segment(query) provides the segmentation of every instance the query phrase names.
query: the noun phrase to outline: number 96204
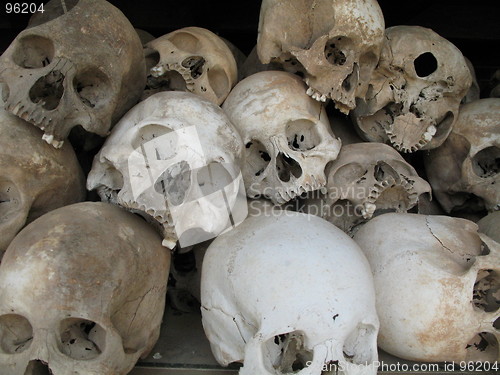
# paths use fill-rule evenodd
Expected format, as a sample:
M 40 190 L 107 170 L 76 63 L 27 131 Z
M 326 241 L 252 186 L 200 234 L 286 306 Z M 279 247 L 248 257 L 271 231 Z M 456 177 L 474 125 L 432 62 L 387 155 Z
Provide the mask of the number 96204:
M 32 14 L 38 12 L 44 13 L 44 7 L 43 3 L 39 4 L 33 3 L 6 3 L 5 6 L 5 10 L 7 14 L 12 14 L 10 13 L 19 14 Z

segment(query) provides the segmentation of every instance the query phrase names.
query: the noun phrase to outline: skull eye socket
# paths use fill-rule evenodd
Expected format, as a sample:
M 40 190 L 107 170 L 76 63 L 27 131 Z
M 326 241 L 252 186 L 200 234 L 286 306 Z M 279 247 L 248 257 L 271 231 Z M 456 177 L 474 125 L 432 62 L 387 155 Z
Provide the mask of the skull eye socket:
M 478 176 L 482 178 L 488 178 L 497 175 L 500 169 L 500 148 L 492 146 L 479 151 L 472 159 L 472 166 L 474 173 Z
M 303 333 L 298 331 L 287 333 L 275 336 L 264 344 L 263 349 L 264 358 L 272 360 L 270 362 L 265 360 L 265 366 L 274 373 L 277 369 L 280 374 L 286 374 L 295 373 L 307 367 L 307 362 L 311 363 L 313 359 L 313 352 L 305 348 L 304 345 L 305 338 Z
M 73 81 L 73 87 L 77 95 L 86 106 L 92 108 L 98 108 L 103 106 L 108 102 L 111 97 L 112 92 L 109 77 L 96 67 L 92 67 L 81 71 L 76 74 Z
M 191 185 L 191 170 L 189 165 L 185 160 L 172 165 L 163 172 L 156 181 L 154 185 L 155 192 L 162 194 L 169 203 L 175 206 L 178 206 L 184 202 L 186 193 Z
M 486 312 L 492 312 L 498 310 L 500 307 L 500 275 L 496 272 L 492 270 L 480 270 L 476 278 L 473 291 L 472 301 L 475 307 Z
M 494 362 L 498 359 L 499 345 L 498 341 L 494 334 L 486 332 L 482 332 L 477 334 L 470 340 L 466 346 L 467 353 L 466 357 L 466 361 L 475 361 Z
M 0 353 L 7 354 L 15 354 L 23 352 L 29 348 L 33 338 L 33 328 L 27 319 L 21 315 L 13 314 L 9 314 L 0 316 Z
M 60 327 L 60 336 L 61 344 L 60 348 L 61 352 L 71 358 L 78 360 L 90 360 L 99 356 L 105 348 L 106 331 L 97 323 L 85 319 L 73 318 L 62 320 Z
M 176 47 L 181 51 L 185 51 L 191 54 L 197 54 L 200 50 L 202 46 L 200 42 L 197 38 L 190 34 L 185 32 L 179 32 L 169 37 L 169 41 Z
M 416 73 L 419 78 L 424 78 L 429 76 L 437 70 L 438 64 L 437 60 L 434 55 L 430 52 L 425 52 L 417 57 L 414 61 L 414 68 Z
M 34 35 L 30 35 L 21 38 L 18 42 L 15 50 L 12 56 L 14 63 L 23 68 L 28 69 L 37 69 L 42 68 L 50 64 L 53 59 L 55 52 L 54 45 L 50 39 L 43 37 Z
M 319 133 L 318 134 L 318 129 L 315 123 L 311 121 L 303 119 L 288 122 L 286 129 L 286 135 L 288 142 L 289 147 L 293 150 L 298 151 L 306 151 L 310 150 L 314 148 L 321 143 L 321 137 Z
M 346 43 L 348 43 L 350 39 L 346 37 L 342 36 L 338 36 L 329 40 L 328 41 L 325 46 L 324 53 L 326 59 L 330 64 L 338 66 L 342 66 L 346 64 L 347 60 L 346 54 L 343 50 Z

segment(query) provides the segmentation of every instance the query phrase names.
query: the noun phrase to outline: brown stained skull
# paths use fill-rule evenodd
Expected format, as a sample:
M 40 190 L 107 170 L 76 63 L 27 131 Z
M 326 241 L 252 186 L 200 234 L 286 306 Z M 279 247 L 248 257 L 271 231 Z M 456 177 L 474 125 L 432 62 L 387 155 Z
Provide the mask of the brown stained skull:
M 460 112 L 453 130 L 445 142 L 438 148 L 430 151 L 424 158 L 428 178 L 437 199 L 446 212 L 466 211 L 499 210 L 500 203 L 500 98 L 488 98 L 465 104 L 460 108 Z
M 424 179 L 420 178 L 414 168 L 404 160 L 398 152 L 389 146 L 381 143 L 356 143 L 343 146 L 337 159 L 328 165 L 326 170 L 327 180 L 326 189 L 310 193 L 309 197 L 304 202 L 304 208 L 308 213 L 320 216 L 331 222 L 350 235 L 355 226 L 385 212 L 407 212 L 418 204 L 421 195 L 431 193 L 431 187 Z
M 388 143 L 399 151 L 407 153 L 435 148 L 442 144 L 449 134 L 458 115 L 458 109 L 461 101 L 471 86 L 472 80 L 471 73 L 461 52 L 451 43 L 430 29 L 417 26 L 395 26 L 385 30 L 385 42 L 378 65 L 373 75 L 365 99 L 359 101 L 352 118 L 361 137 L 366 141 Z
M 146 44 L 146 60 L 148 64 L 148 85 L 143 96 L 143 100 L 155 93 L 163 91 L 187 91 L 201 96 L 217 105 L 221 104 L 237 81 L 237 67 L 235 58 L 231 50 L 224 40 L 207 29 L 196 27 L 187 27 L 169 33 Z
M 68 143 L 58 150 L 40 140 L 42 133 L 39 129 L 0 108 L 0 253 L 0 257 L 14 237 L 25 224 L 50 211 L 62 206 L 82 201 L 85 197 L 85 184 L 84 177 L 73 150 Z
M 365 95 L 371 74 L 377 63 L 382 45 L 385 25 L 381 9 L 375 0 L 264 0 L 261 6 L 257 47 L 258 56 L 263 64 L 274 62 L 280 62 L 286 71 L 302 75 L 308 87 L 307 94 L 318 101 L 333 100 L 337 108 L 346 114 L 356 106 L 355 98 Z
M 20 33 L 0 58 L 0 80 L 3 84 L 3 98 L 8 111 L 35 125 L 44 131 L 43 139 L 55 147 L 60 147 L 74 126 L 81 125 L 85 130 L 103 136 L 107 135 L 112 126 L 139 98 L 145 84 L 145 64 L 141 43 L 135 30 L 120 10 L 104 0 L 84 0 L 68 2 L 66 9 L 59 13 L 56 6 L 64 4 L 56 0 L 52 0 L 50 17 L 41 17 L 33 19 L 28 28 Z
M 170 253 L 161 247 L 161 237 L 140 218 L 117 207 L 105 203 L 84 202 L 55 210 L 38 219 L 23 230 L 10 245 L 0 266 L 0 373 L 12 375 L 39 375 L 43 374 L 64 375 L 125 375 L 132 369 L 138 359 L 147 355 L 157 340 L 164 309 L 170 258 Z

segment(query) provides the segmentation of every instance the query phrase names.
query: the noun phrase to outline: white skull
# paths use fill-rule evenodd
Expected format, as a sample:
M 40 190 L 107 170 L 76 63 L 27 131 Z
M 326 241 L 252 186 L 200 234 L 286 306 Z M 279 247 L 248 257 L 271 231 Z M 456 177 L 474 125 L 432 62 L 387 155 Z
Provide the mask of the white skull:
M 287 71 L 302 74 L 308 86 L 308 94 L 317 100 L 325 101 L 330 97 L 335 103 L 337 108 L 346 114 L 356 106 L 355 98 L 365 94 L 371 74 L 378 61 L 382 45 L 385 25 L 381 9 L 376 0 L 321 0 L 317 1 L 301 0 L 263 0 L 260 13 L 257 52 L 262 63 L 267 64 L 274 60 L 281 62 Z
M 244 362 L 239 375 L 291 374 L 306 375 L 319 375 L 336 370 L 345 375 L 376 374 L 378 319 L 376 315 L 372 275 L 368 264 L 359 247 L 344 233 L 329 223 L 315 216 L 283 211 L 281 215 L 251 216 L 235 229 L 216 238 L 208 248 L 203 263 L 201 288 L 202 322 L 215 358 L 223 367 L 233 362 Z
M 400 358 L 419 361 L 495 361 L 500 358 L 499 341 L 500 248 L 500 244 L 477 232 L 477 225 L 468 220 L 443 216 L 389 213 L 372 219 L 357 232 L 354 238 L 366 254 L 371 265 L 375 281 L 377 308 L 380 320 L 378 343 L 381 349 Z
M 158 339 L 165 301 L 170 255 L 161 244 L 161 237 L 141 219 L 117 207 L 108 204 L 85 202 L 58 209 L 38 219 L 19 233 L 7 250 L 0 266 L 0 373 L 12 375 L 41 374 L 68 375 L 125 375 L 132 369 L 138 359 L 147 355 Z
M 237 67 L 235 57 L 226 43 L 219 37 L 207 29 L 196 27 L 187 27 L 169 33 L 146 44 L 146 55 L 148 60 L 155 61 L 156 65 L 150 68 L 146 96 L 156 92 L 168 90 L 188 91 L 206 98 L 217 105 L 221 105 L 237 81 Z
M 6 110 L 32 123 L 44 131 L 44 139 L 56 147 L 60 147 L 72 128 L 79 124 L 88 131 L 103 136 L 107 135 L 112 125 L 139 99 L 145 84 L 146 77 L 143 50 L 138 36 L 131 24 L 119 10 L 104 0 L 81 0 L 65 13 L 52 20 L 41 19 L 39 24 L 35 22 L 19 34 L 0 59 L 1 66 L 0 80 L 4 85 L 3 95 Z M 52 0 L 52 4 L 63 4 L 58 0 Z
M 430 194 L 431 188 L 427 181 L 419 177 L 414 168 L 404 160 L 398 152 L 388 145 L 377 143 L 358 143 L 343 146 L 337 159 L 326 167 L 327 181 L 325 192 L 317 191 L 310 193 L 310 198 L 306 200 L 305 207 L 308 213 L 317 215 L 326 219 L 349 234 L 355 226 L 368 220 L 374 215 L 389 211 L 406 212 L 416 206 L 421 195 L 426 193 Z
M 453 44 L 430 29 L 417 26 L 394 26 L 385 31 L 385 42 L 378 65 L 372 76 L 369 88 L 365 99 L 359 101 L 353 115 L 358 132 L 366 141 L 388 143 L 401 152 L 414 152 L 420 149 L 431 149 L 441 145 L 449 134 L 458 115 L 458 109 L 461 101 L 471 86 L 472 79 L 470 71 L 462 54 Z
M 137 105 L 122 118 L 95 158 L 87 183 L 88 190 L 96 189 L 103 200 L 113 202 L 143 215 L 153 223 L 158 223 L 164 233 L 164 245 L 172 249 L 181 235 L 203 237 L 205 232 L 216 236 L 228 227 L 228 208 L 235 208 L 233 219 L 236 224 L 246 216 L 246 205 L 244 188 L 238 166 L 243 147 L 240 136 L 221 109 L 207 100 L 188 92 L 167 91 L 155 94 Z M 181 246 L 185 247 L 205 240 L 212 237 L 206 237 L 188 244 L 188 239 Z M 240 202 L 245 208 L 237 213 Z M 243 218 L 235 217 L 241 213 Z
M 427 174 L 435 196 L 445 211 L 449 213 L 455 211 L 464 211 L 499 210 L 500 204 L 500 98 L 488 98 L 465 104 L 461 106 L 459 115 L 452 132 L 442 146 L 429 152 L 424 158 Z
M 42 131 L 0 108 L 0 256 L 20 229 L 27 223 L 56 208 L 84 200 L 86 194 L 84 177 L 74 152 L 69 144 L 57 150 L 40 140 Z
M 305 85 L 298 77 L 286 72 L 264 71 L 253 75 L 238 83 L 225 101 L 223 108 L 242 136 L 245 147 L 243 159 L 242 170 L 249 197 L 263 196 L 269 198 L 275 203 L 282 204 L 305 192 L 321 188 L 326 182 L 324 171 L 326 164 L 337 157 L 341 145 L 340 140 L 334 138 L 325 109 L 322 105 L 305 94 Z

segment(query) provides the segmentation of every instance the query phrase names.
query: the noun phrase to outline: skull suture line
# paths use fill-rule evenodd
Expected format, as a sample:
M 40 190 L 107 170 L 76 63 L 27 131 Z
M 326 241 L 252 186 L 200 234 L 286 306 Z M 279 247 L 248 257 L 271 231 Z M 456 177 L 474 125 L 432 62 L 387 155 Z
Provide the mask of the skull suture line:
M 355 97 L 364 97 L 371 74 L 377 63 L 382 45 L 385 25 L 381 9 L 376 0 L 264 0 L 261 7 L 257 48 L 258 55 L 262 63 L 267 64 L 276 60 L 283 64 L 285 69 L 290 72 L 302 74 L 309 88 L 306 93 L 317 100 L 324 101 L 330 98 L 334 101 L 337 108 L 346 114 L 356 106 Z
M 356 108 L 353 112 L 353 119 L 360 136 L 367 141 L 389 143 L 400 152 L 414 152 L 421 149 L 426 150 L 435 148 L 442 144 L 449 134 L 458 115 L 459 104 L 472 84 L 472 76 L 463 55 L 453 44 L 429 29 L 417 26 L 398 26 L 389 28 L 385 32 L 385 41 L 378 65 L 373 74 L 365 99 L 358 100 Z
M 498 361 L 500 357 L 499 341 L 500 337 L 500 244 L 477 232 L 477 225 L 471 221 L 445 216 L 389 213 L 377 217 L 362 226 L 354 237 L 366 255 L 371 265 L 375 282 L 377 309 L 380 318 L 379 347 L 389 353 L 401 358 L 419 361 Z
M 460 109 L 459 115 L 451 134 L 441 146 L 429 152 L 424 158 L 426 171 L 435 196 L 445 211 L 449 213 L 455 211 L 479 211 L 486 210 L 491 211 L 500 209 L 500 99 L 494 98 L 488 98 L 465 104 Z
M 36 220 L 19 233 L 7 250 L 0 266 L 0 370 L 1 374 L 18 375 L 50 374 L 59 375 L 125 375 L 132 369 L 138 359 L 147 355 L 158 338 L 164 309 L 170 259 L 170 253 L 161 246 L 161 237 L 144 221 L 132 214 L 110 204 L 85 202 L 57 209 Z
M 334 138 L 326 112 L 322 104 L 305 95 L 305 85 L 299 78 L 290 73 L 277 71 L 263 71 L 248 77 L 237 84 L 224 103 L 223 108 L 242 136 L 245 147 L 243 154 L 242 172 L 249 197 L 263 196 L 278 204 L 282 204 L 303 193 L 321 188 L 325 185 L 326 179 L 324 171 L 326 164 L 337 157 L 341 145 L 340 140 Z
M 316 375 L 337 370 L 344 375 L 376 374 L 378 318 L 375 309 L 373 282 L 370 268 L 359 247 L 345 233 L 319 217 L 293 212 L 282 211 L 281 215 L 251 216 L 235 229 L 216 238 L 208 248 L 203 262 L 201 292 L 203 325 L 217 361 L 224 367 L 233 362 L 244 362 L 239 375 L 264 375 L 279 374 Z
M 137 102 L 144 88 L 146 77 L 144 57 L 141 43 L 137 34 L 122 12 L 104 0 L 80 0 L 66 13 L 44 23 L 32 25 L 20 33 L 1 57 L 0 81 L 4 84 L 3 94 L 6 110 L 37 126 L 44 131 L 43 139 L 57 148 L 61 146 L 73 127 L 79 124 L 88 131 L 105 137 L 111 128 L 127 110 Z
M 3 252 L 17 233 L 25 224 L 50 211 L 63 206 L 84 200 L 86 192 L 84 176 L 73 150 L 69 144 L 63 146 L 59 151 L 39 139 L 43 132 L 30 124 L 0 108 L 0 255 L 0 259 Z
M 182 234 L 193 239 L 197 236 L 202 236 L 192 244 L 206 240 L 205 234 L 217 235 L 229 227 L 228 207 L 232 211 L 234 226 L 246 216 L 246 205 L 244 188 L 238 166 L 243 147 L 240 136 L 220 107 L 199 96 L 188 92 L 166 91 L 155 94 L 137 105 L 119 122 L 94 160 L 93 168 L 88 177 L 87 186 L 89 190 L 96 189 L 103 200 L 115 203 L 143 215 L 154 224 L 159 224 L 164 235 L 164 245 L 173 249 Z M 181 246 L 186 246 L 190 239 L 186 239 Z

